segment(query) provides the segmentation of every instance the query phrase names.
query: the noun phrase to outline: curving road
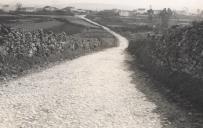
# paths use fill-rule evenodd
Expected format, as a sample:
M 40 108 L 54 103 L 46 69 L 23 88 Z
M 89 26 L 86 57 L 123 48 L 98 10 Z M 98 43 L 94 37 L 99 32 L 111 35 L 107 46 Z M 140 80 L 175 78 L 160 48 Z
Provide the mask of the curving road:
M 128 42 L 125 38 L 104 27 L 108 31 L 115 35 L 118 39 L 120 46 L 96 53 L 78 58 L 74 60 L 65 62 L 40 72 L 31 74 L 27 76 L 11 81 L 0 86 L 0 128 L 164 128 L 175 128 L 181 125 L 185 128 L 192 128 L 192 126 L 185 117 L 185 113 L 177 107 L 160 96 L 158 92 L 151 92 L 147 89 L 147 83 L 145 78 L 142 78 L 142 74 L 132 75 L 134 74 L 129 68 L 127 61 L 131 61 L 130 56 L 125 52 Z M 145 88 L 145 92 L 150 92 L 149 96 L 161 103 L 159 105 L 148 98 L 149 97 L 138 88 Z M 174 120 L 169 121 L 170 116 L 175 116 Z M 134 78 L 135 82 L 131 82 Z

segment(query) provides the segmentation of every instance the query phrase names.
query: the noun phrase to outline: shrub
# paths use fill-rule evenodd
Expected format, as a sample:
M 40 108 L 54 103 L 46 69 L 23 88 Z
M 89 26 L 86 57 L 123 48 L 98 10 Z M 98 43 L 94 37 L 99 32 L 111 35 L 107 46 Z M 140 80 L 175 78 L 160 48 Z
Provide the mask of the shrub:
M 182 27 L 178 26 L 175 26 L 169 29 L 165 33 L 161 34 L 156 34 L 152 33 L 144 34 L 144 37 L 138 35 L 136 36 L 140 38 L 135 38 L 132 40 L 130 42 L 128 49 L 131 53 L 136 55 L 137 59 L 144 65 L 145 69 L 155 77 L 164 82 L 174 91 L 180 93 L 178 94 L 183 94 L 196 103 L 203 106 L 203 64 L 203 22 L 195 22 L 189 26 Z
M 104 42 L 99 38 L 95 36 L 87 37 L 81 36 L 88 32 L 86 32 L 69 36 L 64 32 L 56 34 L 51 31 L 47 31 L 39 30 L 32 32 L 26 32 L 22 30 L 12 30 L 11 28 L 1 24 L 0 31 L 0 76 L 5 76 L 19 73 L 23 71 L 31 68 L 35 65 L 56 61 L 63 59 L 72 58 L 79 55 L 84 54 L 84 52 L 88 52 L 93 51 L 99 48 L 112 47 L 109 42 Z M 111 37 L 113 40 L 114 38 L 112 35 Z M 105 43 L 108 44 L 110 45 L 104 45 Z M 105 33 L 102 29 L 102 33 Z

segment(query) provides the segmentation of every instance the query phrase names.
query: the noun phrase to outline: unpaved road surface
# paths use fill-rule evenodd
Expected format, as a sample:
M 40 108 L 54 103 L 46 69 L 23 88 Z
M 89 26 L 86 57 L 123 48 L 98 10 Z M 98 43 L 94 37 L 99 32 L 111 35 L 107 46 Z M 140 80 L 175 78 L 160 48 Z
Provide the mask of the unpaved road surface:
M 134 73 L 128 69 L 129 67 L 126 61 L 132 61 L 125 51 L 128 43 L 126 39 L 114 33 L 118 40 L 121 46 L 78 58 L 74 60 L 65 62 L 40 72 L 31 74 L 21 78 L 5 83 L 0 86 L 0 128 L 160 128 L 164 127 L 169 128 L 192 128 L 194 125 L 186 118 L 187 114 L 173 104 L 171 104 L 166 100 L 160 96 L 158 92 L 151 92 L 147 88 L 147 84 L 146 80 L 142 74 L 133 75 Z M 150 100 L 138 87 L 145 89 L 145 92 L 150 92 L 150 97 L 154 99 L 160 103 L 160 105 Z M 132 82 L 133 78 L 136 81 Z

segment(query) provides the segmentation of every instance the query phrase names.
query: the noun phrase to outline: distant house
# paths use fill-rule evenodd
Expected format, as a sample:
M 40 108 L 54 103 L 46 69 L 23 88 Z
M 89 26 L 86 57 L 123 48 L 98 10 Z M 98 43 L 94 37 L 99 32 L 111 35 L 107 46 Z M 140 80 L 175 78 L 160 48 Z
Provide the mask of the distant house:
M 144 8 L 138 8 L 137 11 L 138 14 L 144 14 L 148 11 Z
M 120 13 L 114 10 L 104 10 L 97 13 L 100 15 L 107 16 L 118 16 L 119 14 Z
M 6 4 L 4 5 L 0 5 L 0 10 L 3 12 L 8 12 L 15 11 L 16 10 L 16 6 L 14 5 L 10 5 Z
M 160 14 L 162 10 L 152 10 L 154 11 L 154 15 L 159 15 Z
M 136 16 L 138 14 L 137 10 L 130 11 L 128 10 L 120 10 L 119 13 L 120 16 L 128 17 L 129 16 Z
M 8 5 L 2 5 L 1 11 L 2 10 L 5 12 L 9 12 L 11 9 L 12 8 Z
M 119 12 L 119 16 L 123 16 L 126 17 L 130 16 L 130 11 L 124 10 L 120 10 Z
M 186 10 L 176 10 L 175 13 L 181 15 L 189 15 L 189 12 Z
M 113 9 L 111 10 L 115 13 L 119 13 L 121 11 L 118 9 Z
M 132 13 L 137 14 L 137 10 L 136 9 L 132 11 Z
M 42 9 L 45 11 L 54 12 L 52 11 L 57 11 L 58 9 L 59 8 L 48 6 L 46 6 Z

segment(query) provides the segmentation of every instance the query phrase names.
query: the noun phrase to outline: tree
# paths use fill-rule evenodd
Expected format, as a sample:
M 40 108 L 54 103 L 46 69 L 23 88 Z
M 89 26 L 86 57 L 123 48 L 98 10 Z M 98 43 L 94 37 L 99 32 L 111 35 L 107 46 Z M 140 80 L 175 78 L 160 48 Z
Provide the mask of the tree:
M 148 19 L 151 24 L 153 20 L 154 11 L 151 9 L 150 8 L 147 12 L 148 16 Z
M 16 6 L 16 11 L 18 11 L 22 8 L 22 4 L 21 3 L 17 3 Z
M 199 9 L 197 9 L 197 20 L 200 21 L 201 21 L 201 10 Z
M 170 17 L 174 14 L 173 13 L 171 9 L 169 7 L 168 9 L 164 8 L 161 12 L 160 14 L 161 20 L 161 25 L 162 29 L 164 29 L 168 28 L 169 22 Z

